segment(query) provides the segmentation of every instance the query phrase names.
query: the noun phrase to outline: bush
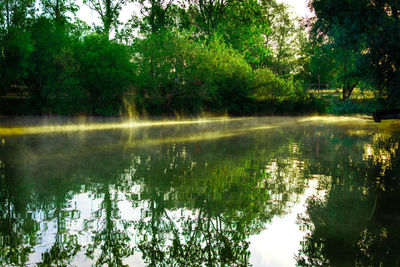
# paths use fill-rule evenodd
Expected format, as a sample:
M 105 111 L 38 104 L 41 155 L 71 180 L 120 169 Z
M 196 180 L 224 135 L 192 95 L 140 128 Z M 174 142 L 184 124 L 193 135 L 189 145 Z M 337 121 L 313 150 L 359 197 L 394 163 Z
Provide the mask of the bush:
M 40 112 L 62 114 L 70 114 L 86 112 L 88 103 L 87 104 L 88 97 L 87 93 L 80 83 L 79 76 L 81 70 L 80 63 L 77 58 L 76 48 L 79 44 L 79 40 L 72 37 L 66 32 L 65 28 L 58 26 L 48 19 L 44 18 L 39 18 L 32 26 L 32 38 L 34 42 L 34 50 L 30 59 L 29 87 L 32 95 L 34 104 L 40 106 Z
M 199 76 L 204 84 L 204 89 L 207 97 L 208 107 L 214 111 L 220 111 L 224 109 L 231 114 L 241 114 L 248 109 L 250 90 L 253 78 L 252 70 L 249 64 L 245 61 L 244 57 L 235 50 L 225 45 L 221 40 L 216 37 L 207 45 L 198 59 L 198 66 Z
M 291 115 L 305 114 L 320 113 L 325 113 L 326 111 L 325 103 L 320 99 L 312 97 L 308 97 L 300 98 L 295 96 L 291 96 L 283 99 L 272 99 L 262 100 L 264 99 L 255 100 L 256 110 L 259 115 L 274 115 L 278 114 Z
M 189 40 L 186 36 L 173 33 L 162 33 L 150 35 L 144 39 L 138 39 L 134 44 L 135 55 L 134 60 L 138 67 L 138 73 L 136 77 L 135 84 L 137 90 L 136 95 L 137 96 L 136 103 L 138 109 L 154 114 L 166 113 L 171 112 L 174 107 L 175 102 L 180 99 L 185 99 L 183 108 L 189 108 L 191 103 L 195 110 L 198 101 L 187 103 L 186 99 L 198 99 L 201 93 L 197 88 L 196 68 L 194 58 L 198 56 L 200 49 L 197 45 Z
M 29 59 L 33 49 L 32 41 L 29 33 L 18 29 L 11 29 L 10 31 L 3 40 L 0 40 L 0 95 L 6 93 L 13 83 L 20 85 L 24 84 L 24 80 L 27 76 L 28 73 Z
M 81 67 L 80 74 L 80 85 L 88 91 L 91 109 L 94 114 L 111 115 L 117 115 L 120 111 L 122 107 L 122 101 L 124 93 L 131 89 L 134 73 L 134 65 L 131 61 L 131 56 L 127 47 L 109 40 L 104 36 L 96 34 L 86 36 L 78 54 Z
M 196 113 L 204 109 L 216 112 L 225 110 L 233 114 L 238 114 L 242 113 L 243 104 L 248 98 L 252 77 L 251 68 L 239 53 L 225 45 L 220 39 L 216 38 L 208 43 L 195 43 L 187 36 L 176 33 L 159 33 L 142 40 L 137 40 L 134 47 L 136 53 L 135 60 L 139 68 L 136 84 L 137 88 L 137 105 L 151 114 L 166 113 L 174 111 Z
M 369 114 L 374 110 L 372 107 L 371 103 L 367 103 L 357 102 L 351 99 L 344 101 L 340 99 L 332 97 L 327 108 L 327 112 L 333 114 L 337 115 L 352 114 Z
M 293 84 L 292 80 L 288 81 L 288 82 L 278 77 L 270 70 L 266 68 L 262 68 L 254 71 L 253 90 L 252 90 L 254 98 L 261 100 L 278 99 L 282 99 L 289 96 L 293 91 Z

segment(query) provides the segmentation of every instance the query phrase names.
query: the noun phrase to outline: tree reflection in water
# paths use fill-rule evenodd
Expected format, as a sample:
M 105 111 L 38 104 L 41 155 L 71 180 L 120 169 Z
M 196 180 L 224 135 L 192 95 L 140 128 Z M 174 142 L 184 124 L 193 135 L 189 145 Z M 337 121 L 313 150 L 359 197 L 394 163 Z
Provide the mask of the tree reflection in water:
M 33 247 L 38 243 L 37 239 L 38 229 L 38 223 L 33 216 L 34 205 L 32 203 L 32 196 L 28 185 L 24 184 L 25 180 L 12 177 L 12 169 L 6 160 L 0 159 L 0 265 L 12 265 L 23 266 L 28 262 L 29 254 L 33 252 Z
M 304 241 L 302 249 L 297 257 L 298 265 L 303 266 L 400 266 L 400 210 L 398 206 L 400 199 L 400 155 L 398 138 L 389 137 L 376 139 L 372 144 L 365 146 L 369 148 L 364 153 L 364 161 L 355 161 L 341 143 L 339 153 L 332 163 L 332 168 L 328 170 L 332 178 L 328 192 L 324 199 L 314 197 L 309 199 L 306 215 L 299 218 L 299 222 L 304 228 L 311 229 Z M 371 153 L 371 146 L 379 153 Z
M 283 198 L 278 195 L 301 193 L 305 188 L 304 180 L 299 182 L 300 177 L 288 175 L 287 165 L 281 163 L 273 173 L 266 170 L 267 165 L 278 152 L 287 147 L 286 142 L 268 153 L 246 150 L 243 144 L 242 153 L 234 157 L 236 148 L 229 148 L 225 151 L 216 152 L 215 147 L 219 146 L 220 142 L 216 143 L 183 145 L 171 145 L 155 152 L 138 157 L 132 166 L 135 170 L 135 176 L 143 178 L 140 180 L 144 185 L 140 194 L 141 199 L 146 199 L 146 205 L 142 206 L 140 219 L 134 223 L 138 234 L 137 246 L 146 263 L 153 266 L 214 265 L 240 266 L 249 265 L 249 249 L 248 236 L 262 231 L 273 217 L 287 212 L 288 206 L 296 200 L 289 198 Z M 204 154 L 188 153 L 199 149 L 205 149 Z M 287 150 L 284 157 L 288 157 Z
M 118 194 L 111 195 L 110 185 L 105 184 L 101 191 L 104 197 L 100 209 L 96 211 L 93 221 L 96 221 L 97 229 L 93 229 L 91 230 L 93 241 L 88 247 L 86 253 L 87 256 L 93 259 L 96 248 L 102 250 L 96 261 L 96 264 L 101 265 L 105 264 L 109 266 L 123 266 L 123 259 L 133 254 L 133 251 L 129 244 L 130 240 L 127 229 L 130 224 L 120 218 L 117 204 L 118 200 Z
M 81 246 L 78 242 L 78 238 L 76 234 L 70 233 L 68 227 L 68 222 L 75 219 L 79 217 L 79 213 L 68 205 L 68 201 L 69 197 L 63 194 L 57 194 L 54 201 L 55 207 L 51 208 L 47 207 L 48 212 L 49 210 L 53 214 L 46 214 L 46 221 L 53 221 L 55 225 L 56 230 L 54 243 L 50 249 L 42 254 L 42 262 L 37 264 L 39 266 L 69 266 L 73 258 L 78 252 L 81 248 Z
M 250 265 L 249 237 L 266 229 L 273 218 L 287 214 L 307 188 L 310 177 L 319 177 L 319 186 L 327 192 L 324 199 L 313 198 L 308 201 L 307 215 L 300 218 L 299 223 L 312 230 L 307 237 L 297 258 L 299 265 L 360 265 L 377 262 L 397 264 L 398 242 L 396 238 L 399 214 L 396 205 L 399 173 L 397 138 L 384 141 L 383 137 L 349 135 L 345 127 L 312 125 L 312 127 L 288 127 L 283 130 L 260 131 L 221 139 L 158 143 L 153 145 L 140 146 L 138 140 L 162 139 L 158 136 L 183 134 L 176 128 L 163 132 L 141 132 L 127 133 L 123 131 L 100 132 L 81 135 L 63 135 L 20 137 L 8 140 L 0 148 L 0 221 L 0 265 L 25 265 L 29 263 L 44 266 L 65 266 L 85 264 L 117 266 L 129 265 L 131 257 L 141 257 L 149 266 L 243 266 Z M 379 158 L 378 153 L 385 154 L 385 160 Z M 83 195 L 87 196 L 84 201 L 78 199 Z

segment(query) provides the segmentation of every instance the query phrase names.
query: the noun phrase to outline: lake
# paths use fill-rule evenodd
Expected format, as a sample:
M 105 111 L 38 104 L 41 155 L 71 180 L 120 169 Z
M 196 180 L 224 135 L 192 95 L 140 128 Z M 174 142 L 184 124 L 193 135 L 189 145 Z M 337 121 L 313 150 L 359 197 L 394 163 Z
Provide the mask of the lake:
M 199 120 L 173 121 L 136 121 L 120 122 L 116 119 L 77 119 L 3 118 L 0 130 L 0 266 L 261 266 L 400 266 L 400 124 L 389 121 L 378 124 L 368 118 L 328 117 L 261 117 L 257 118 L 207 118 Z

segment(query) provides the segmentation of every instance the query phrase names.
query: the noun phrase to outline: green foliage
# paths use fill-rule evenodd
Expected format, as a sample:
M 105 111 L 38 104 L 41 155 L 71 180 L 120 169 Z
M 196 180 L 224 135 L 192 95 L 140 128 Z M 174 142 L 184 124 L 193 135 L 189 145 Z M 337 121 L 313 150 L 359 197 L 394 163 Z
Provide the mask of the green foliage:
M 224 13 L 224 22 L 219 26 L 218 31 L 223 37 L 227 44 L 229 44 L 236 50 L 243 55 L 246 61 L 254 67 L 259 67 L 268 55 L 270 52 L 269 47 L 265 43 L 265 36 L 271 33 L 270 26 L 264 19 L 261 5 L 257 1 L 251 0 L 249 1 L 233 1 L 227 7 Z
M 185 14 L 181 14 L 180 18 L 180 22 L 184 29 L 193 31 L 195 39 L 211 41 L 216 35 L 220 36 L 224 42 L 242 54 L 248 63 L 255 67 L 260 66 L 269 52 L 269 48 L 265 43 L 265 35 L 270 32 L 270 26 L 264 19 L 261 6 L 257 1 L 253 0 L 239 1 L 235 0 L 231 1 L 216 1 L 210 0 L 206 1 L 192 0 Z
M 1 44 L 1 50 L 3 50 L 3 57 L 0 57 L 0 82 L 3 87 L 1 91 L 6 92 L 10 88 L 12 84 L 17 84 L 19 85 L 24 83 L 24 79 L 27 77 L 28 73 L 29 62 L 29 58 L 33 50 L 33 46 L 31 38 L 29 33 L 16 29 L 12 29 L 3 40 Z
M 277 99 L 281 98 L 286 97 L 290 94 L 291 88 L 290 84 L 284 80 L 278 77 L 270 70 L 266 68 L 261 69 L 254 70 L 254 77 L 253 94 L 256 98 L 261 99 Z
M 102 26 L 96 28 L 97 32 L 104 34 L 108 39 L 110 34 L 112 30 L 117 30 L 118 26 L 119 26 L 120 22 L 118 18 L 123 5 L 127 3 L 127 0 L 102 0 L 98 1 L 94 0 L 84 0 L 83 2 L 91 9 L 98 14 L 102 22 Z
M 39 104 L 41 111 L 46 113 L 67 114 L 88 113 L 110 115 L 118 114 L 122 104 L 123 93 L 130 88 L 133 72 L 133 66 L 130 60 L 130 54 L 127 47 L 110 41 L 104 36 L 94 34 L 87 36 L 82 40 L 68 34 L 65 27 L 61 27 L 46 18 L 40 18 L 32 27 L 32 37 L 34 41 L 34 50 L 32 54 L 30 66 L 29 86 L 34 102 Z
M 28 28 L 31 22 L 34 10 L 34 1 L 28 0 L 13 1 L 9 0 L 0 2 L 0 95 L 8 92 L 11 86 L 19 86 L 23 84 L 27 74 L 28 60 L 32 50 L 32 44 Z
M 350 114 L 371 114 L 371 113 L 374 109 L 372 105 L 372 103 L 366 103 L 358 102 L 355 100 L 350 99 L 346 101 L 341 100 L 337 98 L 332 97 L 327 108 L 327 112 L 333 114 L 339 115 Z
M 182 17 L 182 15 L 185 16 L 185 11 L 169 0 L 151 0 L 153 1 L 138 0 L 143 18 L 137 19 L 139 26 L 141 32 L 145 34 L 152 34 L 159 33 L 175 27 L 179 22 Z
M 74 0 L 40 0 L 40 3 L 45 15 L 49 16 L 50 18 L 60 25 L 66 24 L 71 19 L 68 17 L 69 13 L 75 14 L 78 10 L 79 9 Z
M 270 30 L 264 32 L 264 41 L 271 52 L 265 57 L 261 63 L 261 65 L 267 67 L 276 73 L 280 75 L 298 72 L 298 68 L 299 68 L 297 60 L 301 52 L 301 47 L 306 38 L 305 39 L 306 32 L 300 20 L 293 15 L 288 5 L 274 1 L 261 1 L 260 5 L 262 12 L 262 16 L 265 24 L 269 25 Z
M 4 36 L 8 33 L 13 29 L 26 30 L 29 26 L 31 22 L 35 15 L 35 1 L 31 0 L 7 0 L 0 2 L 0 35 Z
M 310 43 L 305 44 L 303 48 L 304 53 L 306 54 L 307 60 L 306 66 L 303 70 L 303 78 L 310 84 L 314 84 L 313 88 L 317 88 L 318 84 L 332 84 L 336 77 L 336 64 L 332 57 L 335 53 L 326 46 L 321 44 L 315 43 Z
M 173 109 L 180 111 L 200 112 L 203 105 L 215 111 L 221 111 L 225 109 L 229 112 L 235 113 L 240 112 L 240 103 L 247 98 L 252 78 L 251 68 L 240 54 L 233 49 L 228 47 L 217 37 L 206 44 L 195 43 L 183 35 L 172 33 L 154 34 L 143 40 L 138 40 L 135 46 L 137 52 L 136 63 L 140 68 L 136 81 L 138 101 L 138 106 L 150 112 L 169 112 Z M 173 106 L 177 102 L 181 105 Z
M 128 48 L 119 44 L 108 40 L 106 36 L 93 34 L 86 37 L 79 51 L 79 61 L 81 65 L 79 73 L 80 84 L 88 92 L 90 100 L 90 106 L 94 114 L 115 115 L 121 110 L 123 94 L 131 88 L 134 71 L 134 66 L 130 60 L 130 54 Z
M 219 32 L 219 27 L 225 22 L 224 17 L 225 12 L 235 0 L 221 0 L 217 1 L 211 0 L 188 0 L 189 6 L 188 11 L 190 15 L 192 24 L 198 33 L 202 36 L 207 38 L 218 32 Z
M 102 25 L 91 28 L 79 19 L 73 18 L 78 10 L 76 3 L 70 0 L 40 0 L 41 14 L 35 13 L 34 4 L 31 0 L 11 1 L 0 7 L 0 77 L 2 95 L 10 96 L 16 101 L 8 101 L 11 107 L 1 108 L 15 114 L 21 113 L 15 111 L 30 105 L 32 111 L 27 113 L 71 114 L 118 115 L 121 111 L 123 102 L 130 106 L 135 105 L 139 112 L 151 114 L 194 114 L 206 111 L 234 114 L 248 114 L 258 111 L 258 101 L 274 101 L 278 103 L 296 103 L 308 100 L 302 85 L 306 83 L 306 77 L 315 73 L 313 62 L 306 66 L 312 60 L 300 58 L 299 46 L 307 42 L 303 32 L 294 21 L 287 6 L 273 1 L 238 0 L 208 1 L 189 0 L 179 3 L 165 0 L 137 1 L 143 16 L 139 19 L 136 15 L 122 28 L 118 18 L 121 8 L 129 1 L 119 0 L 84 1 L 87 5 L 99 15 Z M 297 104 L 289 104 L 279 110 L 292 110 Z
M 48 113 L 65 114 L 74 114 L 80 112 L 85 112 L 87 107 L 86 103 L 87 99 L 87 95 L 81 85 L 79 80 L 80 66 L 76 54 L 77 40 L 69 36 L 63 27 L 57 25 L 50 20 L 45 18 L 40 18 L 32 27 L 32 37 L 34 41 L 34 50 L 31 58 L 29 80 L 29 87 L 36 103 L 40 103 L 42 112 Z
M 400 37 L 399 31 L 400 27 L 398 1 L 386 1 L 376 0 L 372 1 L 358 0 L 354 1 L 340 0 L 314 0 L 310 3 L 316 14 L 316 19 L 313 24 L 313 33 L 316 38 L 324 38 L 332 41 L 334 52 L 340 56 L 341 61 L 346 69 L 343 69 L 344 73 L 344 78 L 352 77 L 354 72 L 359 74 L 363 81 L 367 81 L 373 84 L 379 90 L 390 105 L 395 106 L 399 105 L 399 90 L 400 72 L 398 67 L 400 63 L 400 56 L 392 51 L 399 51 Z M 352 84 L 344 86 L 343 99 L 346 95 L 344 91 L 351 92 Z M 348 59 L 352 62 L 349 69 Z M 346 53 L 342 53 L 343 49 Z
M 246 99 L 249 95 L 252 79 L 252 73 L 250 65 L 246 61 L 243 55 L 242 55 L 232 48 L 230 48 L 220 39 L 216 37 L 207 45 L 205 50 L 198 63 L 199 67 L 199 75 L 206 91 L 206 95 L 210 97 L 210 106 L 218 110 L 225 109 L 230 113 L 240 113 L 241 109 L 246 107 L 241 105 L 246 103 Z
M 183 97 L 187 98 L 194 97 L 194 94 L 199 94 L 202 92 L 196 92 L 196 88 L 191 86 L 195 83 L 195 72 L 196 67 L 194 58 L 198 56 L 200 50 L 198 46 L 186 37 L 175 33 L 162 33 L 149 35 L 148 38 L 136 40 L 134 47 L 136 53 L 135 62 L 139 67 L 138 75 L 136 79 L 137 95 L 137 105 L 142 110 L 158 113 L 168 112 L 175 98 L 179 97 Z
M 345 100 L 350 97 L 355 87 L 360 81 L 363 74 L 359 65 L 360 63 L 357 58 L 356 54 L 354 50 L 344 45 L 339 47 L 332 39 L 324 40 L 319 40 L 317 39 L 307 47 L 310 58 L 308 69 L 309 73 L 308 80 L 313 84 L 329 84 L 329 87 L 334 88 L 342 88 L 342 98 Z

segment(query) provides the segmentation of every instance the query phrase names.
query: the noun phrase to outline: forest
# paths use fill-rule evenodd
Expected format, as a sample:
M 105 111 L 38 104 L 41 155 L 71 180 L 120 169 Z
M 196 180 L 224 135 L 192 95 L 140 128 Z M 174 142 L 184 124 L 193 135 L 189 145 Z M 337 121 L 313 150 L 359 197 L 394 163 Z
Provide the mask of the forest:
M 379 108 L 399 108 L 400 60 L 400 4 L 398 0 L 311 0 L 307 3 L 313 14 L 309 19 L 296 17 L 291 7 L 275 0 L 86 0 L 82 2 L 71 0 L 0 0 L 0 114 L 11 115 L 100 115 L 113 116 L 182 115 L 215 114 L 246 115 L 322 113 L 344 114 L 359 113 L 369 114 Z M 90 25 L 76 15 L 83 5 L 88 6 L 99 19 L 99 23 Z M 121 11 L 135 7 L 131 19 L 125 23 L 120 19 Z

